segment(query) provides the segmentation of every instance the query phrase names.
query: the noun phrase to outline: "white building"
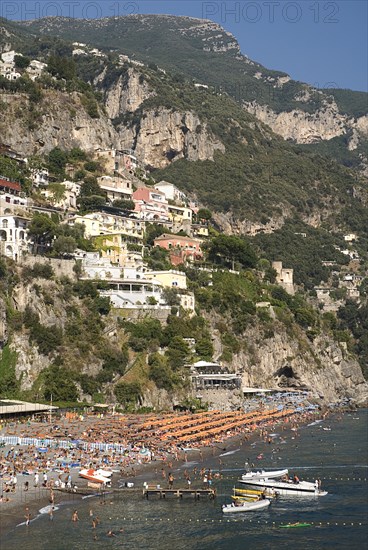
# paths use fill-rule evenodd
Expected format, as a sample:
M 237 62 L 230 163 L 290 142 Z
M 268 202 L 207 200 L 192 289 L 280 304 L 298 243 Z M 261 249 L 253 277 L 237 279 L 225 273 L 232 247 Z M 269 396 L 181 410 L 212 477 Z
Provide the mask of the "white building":
M 74 48 L 76 49 L 73 49 L 72 53 L 73 57 L 75 55 L 85 55 L 85 56 L 89 54 L 83 49 L 79 48 Z
M 82 223 L 85 227 L 85 234 L 86 238 L 94 237 L 102 235 L 115 235 L 119 234 L 127 237 L 127 242 L 143 242 L 144 230 L 145 224 L 140 220 L 128 217 L 109 214 L 102 212 L 93 212 L 83 216 L 79 215 L 76 215 L 67 219 L 66 223 L 73 226 L 77 223 Z
M 25 210 L 29 205 L 29 198 L 18 195 L 13 195 L 9 193 L 0 192 L 0 214 L 6 215 L 9 214 L 13 214 L 15 211 L 20 209 L 17 207 L 24 207 Z
M 169 182 L 162 180 L 153 187 L 158 190 L 165 194 L 167 200 L 170 200 L 182 203 L 185 203 L 187 198 L 185 194 L 181 191 L 173 184 Z
M 7 52 L 3 52 L 1 55 L 1 58 L 4 63 L 14 63 L 14 59 L 16 55 L 23 55 L 19 53 L 18 53 L 13 50 Z
M 162 297 L 162 284 L 154 283 L 150 280 L 142 278 L 140 279 L 109 280 L 109 290 L 99 290 L 100 296 L 108 296 L 115 308 L 128 308 L 134 306 L 159 305 L 163 306 L 165 303 Z
M 356 234 L 350 233 L 351 234 L 344 235 L 344 238 L 345 242 L 354 242 L 358 240 L 358 238 Z
M 47 186 L 49 182 L 49 172 L 46 168 L 43 168 L 39 169 L 32 169 L 31 171 L 33 184 L 38 187 L 38 186 L 42 185 L 43 186 Z
M 40 77 L 45 69 L 46 69 L 47 65 L 46 63 L 36 60 L 32 60 L 26 70 L 26 71 L 29 75 L 31 79 L 32 80 L 36 80 L 35 79 Z
M 7 63 L 1 63 L 0 66 L 0 74 L 8 80 L 12 81 L 13 80 L 17 80 L 21 75 L 16 69 L 14 65 L 15 64 Z
M 32 243 L 27 234 L 27 228 L 30 222 L 30 218 L 18 215 L 0 215 L 0 253 L 16 261 L 17 261 L 26 253 L 30 252 Z

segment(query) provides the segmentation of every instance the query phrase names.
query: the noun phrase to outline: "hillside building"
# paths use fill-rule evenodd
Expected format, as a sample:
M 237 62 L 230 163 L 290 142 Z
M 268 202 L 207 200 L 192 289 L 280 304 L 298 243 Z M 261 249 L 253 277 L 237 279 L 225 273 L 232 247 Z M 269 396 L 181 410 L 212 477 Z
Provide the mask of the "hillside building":
M 152 222 L 165 222 L 169 221 L 168 202 L 164 193 L 153 188 L 145 187 L 135 190 L 132 196 L 135 206 L 135 210 L 140 218 Z
M 276 282 L 290 294 L 294 296 L 295 289 L 294 291 L 293 276 L 293 269 L 287 268 L 283 268 L 282 261 L 272 261 L 272 266 L 275 270 L 277 274 L 276 277 Z
M 7 215 L 0 215 L 0 253 L 18 262 L 22 256 L 30 252 L 32 243 L 27 234 L 27 228 L 30 222 L 30 218 L 19 215 Z
M 154 186 L 156 190 L 164 193 L 168 201 L 173 201 L 179 204 L 185 204 L 187 200 L 186 195 L 181 191 L 173 184 L 169 182 L 162 180 Z
M 77 200 L 80 193 L 81 185 L 75 182 L 66 180 L 60 184 L 64 189 L 64 196 L 56 201 L 53 191 L 48 187 L 40 192 L 45 198 L 49 199 L 52 204 L 55 208 L 59 208 L 65 210 L 65 211 L 70 209 L 77 210 Z
M 199 261 L 203 259 L 203 253 L 201 249 L 201 242 L 199 239 L 177 235 L 164 234 L 154 240 L 154 246 L 159 246 L 170 251 L 170 260 L 173 265 L 179 265 L 186 262 Z
M 113 148 L 105 149 L 99 148 L 94 151 L 94 157 L 95 159 L 104 161 L 104 166 L 106 171 L 109 172 L 122 173 L 127 172 L 133 175 L 138 167 L 138 160 L 133 151 L 131 150 L 120 150 Z
M 87 238 L 94 237 L 101 235 L 115 235 L 120 234 L 126 236 L 131 243 L 140 243 L 143 241 L 144 229 L 144 222 L 133 218 L 101 212 L 93 212 L 83 216 L 79 215 L 75 215 L 67 219 L 65 223 L 69 225 L 74 225 L 79 222 L 85 226 L 85 235 Z
M 106 195 L 107 201 L 111 203 L 117 200 L 132 200 L 133 189 L 132 188 L 132 184 L 130 180 L 121 177 L 115 176 L 114 177 L 108 176 L 102 176 L 97 180 L 102 190 Z
M 242 378 L 240 374 L 234 373 L 229 373 L 227 369 L 223 368 L 220 364 L 201 360 L 189 366 L 191 375 L 191 382 L 196 390 L 227 389 L 240 389 L 242 384 Z

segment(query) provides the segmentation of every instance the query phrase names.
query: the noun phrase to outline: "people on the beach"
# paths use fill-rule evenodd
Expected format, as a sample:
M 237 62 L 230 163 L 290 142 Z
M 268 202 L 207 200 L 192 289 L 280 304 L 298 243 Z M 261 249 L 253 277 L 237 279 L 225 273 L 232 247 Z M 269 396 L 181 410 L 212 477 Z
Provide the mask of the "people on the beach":
M 25 517 L 24 515 L 26 522 L 25 520 L 25 525 L 28 526 L 30 525 L 30 521 L 31 515 L 28 507 L 26 507 L 25 510 Z

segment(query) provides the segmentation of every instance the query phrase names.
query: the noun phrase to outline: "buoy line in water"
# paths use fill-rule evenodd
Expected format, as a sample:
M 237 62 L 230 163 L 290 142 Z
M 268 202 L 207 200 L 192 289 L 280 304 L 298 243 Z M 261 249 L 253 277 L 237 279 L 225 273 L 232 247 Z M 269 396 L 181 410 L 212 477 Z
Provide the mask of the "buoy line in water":
M 368 523 L 356 522 L 324 522 L 314 521 L 296 522 L 293 524 L 289 521 L 280 522 L 263 520 L 256 520 L 241 518 L 237 518 L 220 518 L 216 519 L 196 518 L 191 518 L 184 520 L 188 523 L 247 523 L 263 525 L 267 525 L 271 527 L 275 527 L 291 525 L 296 525 L 306 523 L 311 526 L 318 527 L 333 527 L 337 526 L 342 527 L 367 527 Z M 141 519 L 142 521 L 149 522 L 161 522 L 182 523 L 181 519 L 174 518 L 154 517 Z M 124 517 L 122 518 L 116 518 L 122 521 L 131 522 L 136 521 L 137 518 L 131 517 Z

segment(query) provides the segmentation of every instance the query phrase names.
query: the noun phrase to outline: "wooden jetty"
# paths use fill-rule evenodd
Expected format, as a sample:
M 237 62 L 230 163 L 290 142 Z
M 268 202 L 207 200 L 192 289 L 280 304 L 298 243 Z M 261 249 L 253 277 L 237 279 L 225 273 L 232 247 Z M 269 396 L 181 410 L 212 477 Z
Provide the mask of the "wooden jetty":
M 179 488 L 175 489 L 173 488 L 167 489 L 161 488 L 157 486 L 148 486 L 143 488 L 143 497 L 148 498 L 152 495 L 157 495 L 161 498 L 166 498 L 166 496 L 172 496 L 178 498 L 182 498 L 185 496 L 193 496 L 197 500 L 204 496 L 214 499 L 216 495 L 216 489 L 209 489 L 187 488 L 183 489 Z

